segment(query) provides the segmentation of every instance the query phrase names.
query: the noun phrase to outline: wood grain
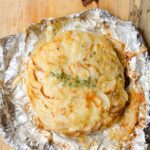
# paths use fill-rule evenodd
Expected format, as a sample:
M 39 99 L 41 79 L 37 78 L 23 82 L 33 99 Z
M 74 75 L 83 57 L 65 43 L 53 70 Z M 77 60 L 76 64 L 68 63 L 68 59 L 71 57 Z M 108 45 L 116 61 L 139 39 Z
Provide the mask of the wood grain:
M 103 9 L 108 10 L 112 13 L 111 14 L 115 15 L 122 19 L 126 21 L 132 21 L 141 32 L 144 38 L 149 49 L 150 51 L 150 0 L 100 0 L 98 4 L 98 7 Z
M 80 12 L 86 10 L 90 8 L 96 8 L 97 4 L 93 1 L 91 4 L 86 7 L 83 6 L 81 0 L 0 0 L 0 37 L 6 36 L 11 34 L 15 34 L 19 32 L 24 32 L 27 26 L 31 24 L 32 23 L 40 21 L 42 18 L 57 17 L 65 16 L 74 13 Z M 109 11 L 114 15 L 115 15 L 124 20 L 128 20 L 133 21 L 133 22 L 140 30 L 149 48 L 150 48 L 150 0 L 99 0 L 98 7 Z M 6 144 L 2 138 L 0 136 L 0 146 L 1 144 L 0 150 L 12 150 L 12 148 Z
M 20 32 L 24 32 L 26 27 L 32 23 L 40 21 L 42 18 L 57 17 L 65 16 L 73 13 L 80 12 L 84 10 L 86 10 L 90 8 L 96 8 L 96 6 L 97 6 L 95 2 L 93 2 L 89 5 L 86 7 L 83 6 L 81 0 L 0 0 L 0 25 L 1 23 L 0 32 L 0 37 L 6 36 L 7 35 L 14 34 Z
M 149 49 L 149 53 L 150 51 L 150 1 L 148 0 L 143 0 L 141 4 L 141 5 L 140 9 L 142 13 L 140 15 L 139 24 L 138 26 L 142 34 Z

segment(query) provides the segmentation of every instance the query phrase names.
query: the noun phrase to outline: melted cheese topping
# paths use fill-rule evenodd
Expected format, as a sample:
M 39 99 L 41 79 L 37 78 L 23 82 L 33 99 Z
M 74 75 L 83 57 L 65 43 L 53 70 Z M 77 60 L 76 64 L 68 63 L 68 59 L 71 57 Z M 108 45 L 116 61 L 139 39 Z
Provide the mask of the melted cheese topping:
M 99 36 L 92 33 L 77 31 L 69 31 L 58 33 L 55 37 L 48 41 L 43 41 L 38 43 L 30 57 L 31 58 L 28 64 L 27 71 L 27 91 L 33 106 L 39 117 L 44 129 L 50 130 L 69 135 L 73 135 L 88 134 L 103 127 L 104 128 L 109 126 L 117 116 L 119 116 L 121 111 L 125 106 L 128 97 L 124 87 L 124 70 L 111 43 L 103 36 Z

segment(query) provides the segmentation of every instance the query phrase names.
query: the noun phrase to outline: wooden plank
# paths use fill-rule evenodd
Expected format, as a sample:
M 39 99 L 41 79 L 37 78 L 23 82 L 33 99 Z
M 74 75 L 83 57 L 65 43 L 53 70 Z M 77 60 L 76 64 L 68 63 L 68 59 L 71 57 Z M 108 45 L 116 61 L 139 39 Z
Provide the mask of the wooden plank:
M 124 20 L 128 20 L 129 10 L 129 6 L 130 0 L 100 0 L 98 4 L 98 7 L 102 9 L 108 10 L 111 14 L 116 16 Z
M 119 2 L 118 7 L 119 11 L 118 9 L 118 14 L 119 18 L 120 18 L 126 21 L 127 19 L 128 21 L 129 10 L 130 4 L 130 0 L 120 0 L 122 1 L 119 0 L 118 4 Z M 116 13 L 116 15 L 117 15 L 117 14 Z
M 3 150 L 13 150 L 13 148 L 10 148 L 12 147 L 7 144 L 6 143 L 2 137 L 0 135 L 0 149 Z
M 139 25 L 138 26 L 144 38 L 149 49 L 149 53 L 150 51 L 150 1 L 148 0 L 142 0 L 141 6 L 140 8 L 141 12 L 139 21 Z
M 141 9 L 141 5 L 143 0 L 132 0 L 130 3 L 129 19 L 130 20 L 138 27 L 139 27 L 139 21 L 141 16 L 142 10 Z
M 1 23 L 0 32 L 0 37 L 6 36 L 7 35 L 14 34 L 20 32 L 24 32 L 27 26 L 35 22 L 39 22 L 42 18 L 57 17 L 65 16 L 70 14 L 80 12 L 86 10 L 90 8 L 96 8 L 97 6 L 95 2 L 93 2 L 86 7 L 84 7 L 81 0 L 0 0 L 0 25 Z

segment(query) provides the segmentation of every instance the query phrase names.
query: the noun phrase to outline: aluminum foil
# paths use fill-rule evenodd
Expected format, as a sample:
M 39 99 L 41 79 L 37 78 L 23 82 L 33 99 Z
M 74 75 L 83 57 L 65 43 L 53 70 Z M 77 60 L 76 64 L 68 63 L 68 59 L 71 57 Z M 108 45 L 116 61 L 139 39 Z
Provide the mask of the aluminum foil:
M 96 142 L 90 146 L 90 150 L 104 150 L 104 148 L 108 150 L 117 150 L 121 149 L 126 150 L 130 149 L 135 150 L 146 150 L 149 142 L 150 142 L 150 117 L 149 113 L 150 107 L 150 63 L 149 56 L 147 51 L 143 51 L 144 45 L 143 39 L 137 30 L 131 22 L 124 22 L 115 17 L 111 15 L 106 11 L 98 9 L 92 9 L 79 14 L 75 14 L 65 17 L 54 19 L 44 19 L 39 23 L 31 25 L 27 30 L 26 34 L 21 33 L 19 34 L 0 39 L 0 132 L 9 144 L 10 144 L 17 150 L 51 150 L 55 149 L 74 150 L 81 150 L 86 148 L 83 146 L 74 139 L 60 135 L 56 133 L 51 133 L 40 129 L 35 125 L 36 119 L 36 115 L 30 106 L 30 102 L 28 97 L 25 91 L 24 81 L 18 79 L 23 77 L 22 73 L 24 70 L 23 63 L 28 60 L 28 56 L 33 49 L 34 44 L 39 41 L 41 37 L 46 36 L 45 32 L 49 32 L 49 36 L 53 36 L 59 32 L 76 29 L 77 30 L 88 31 L 96 33 L 100 35 L 110 33 L 113 38 L 122 41 L 125 45 L 125 51 L 138 53 L 138 55 L 132 58 L 129 63 L 130 70 L 129 75 L 135 72 L 138 74 L 136 81 L 143 89 L 146 102 L 146 104 L 141 104 L 138 119 L 141 120 L 140 125 L 135 128 L 135 138 L 131 142 L 127 142 L 123 144 L 122 149 L 119 143 L 109 140 L 106 136 L 106 131 L 103 133 L 95 133 L 88 137 L 88 141 L 93 140 Z M 105 23 L 108 27 L 107 29 L 102 25 Z M 146 115 L 142 112 L 146 109 Z

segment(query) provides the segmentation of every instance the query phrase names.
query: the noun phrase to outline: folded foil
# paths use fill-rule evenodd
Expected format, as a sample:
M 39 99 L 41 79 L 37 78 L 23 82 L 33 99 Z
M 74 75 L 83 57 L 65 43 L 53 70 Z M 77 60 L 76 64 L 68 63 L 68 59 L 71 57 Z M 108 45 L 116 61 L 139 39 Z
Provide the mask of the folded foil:
M 121 150 L 119 149 L 126 150 L 130 149 L 135 150 L 146 150 L 150 141 L 150 116 L 149 112 L 150 108 L 150 60 L 148 55 L 148 51 L 142 51 L 141 47 L 144 47 L 144 43 L 142 38 L 140 34 L 135 27 L 131 22 L 125 22 L 111 15 L 106 11 L 98 9 L 92 9 L 79 14 L 75 14 L 65 17 L 54 19 L 44 19 L 39 23 L 31 25 L 27 30 L 26 34 L 21 33 L 19 34 L 13 35 L 0 39 L 0 132 L 9 144 L 10 144 L 17 150 L 51 150 L 55 149 L 74 150 L 79 150 L 86 149 L 82 145 L 75 140 L 56 133 L 51 133 L 40 129 L 35 126 L 36 119 L 36 115 L 30 106 L 30 102 L 28 97 L 25 91 L 25 88 L 23 80 L 19 80 L 19 76 L 21 79 L 24 69 L 23 62 L 28 61 L 28 56 L 33 49 L 34 44 L 38 41 L 41 37 L 46 36 L 45 32 L 48 32 L 52 36 L 61 31 L 74 30 L 90 31 L 101 35 L 109 32 L 114 39 L 117 39 L 125 43 L 125 51 L 130 52 L 135 52 L 139 54 L 131 59 L 129 63 L 130 70 L 129 75 L 135 72 L 139 75 L 136 81 L 143 89 L 146 102 L 146 104 L 142 104 L 140 108 L 140 112 L 138 118 L 142 122 L 139 122 L 140 126 L 137 126 L 134 133 L 135 135 L 134 139 L 130 142 L 123 143 L 122 149 L 119 143 L 109 140 L 104 134 L 96 133 L 87 138 L 94 140 L 96 144 L 91 145 L 90 148 L 92 150 Z M 103 25 L 104 21 L 109 28 L 104 28 Z M 142 112 L 146 110 L 146 115 Z

